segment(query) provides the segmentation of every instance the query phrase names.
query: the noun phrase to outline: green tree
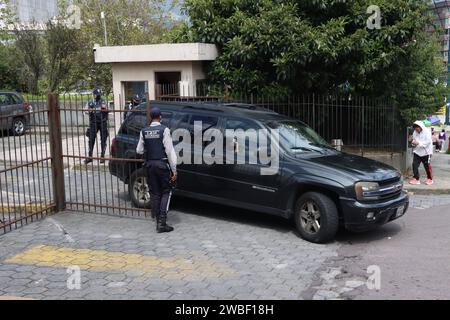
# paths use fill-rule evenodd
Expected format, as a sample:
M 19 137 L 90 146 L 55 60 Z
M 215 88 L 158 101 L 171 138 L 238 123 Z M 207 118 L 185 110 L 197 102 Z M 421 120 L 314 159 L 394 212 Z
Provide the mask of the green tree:
M 21 31 L 15 31 L 16 36 L 15 45 L 18 50 L 19 55 L 17 56 L 18 60 L 26 66 L 25 71 L 28 77 L 28 91 L 33 94 L 38 94 L 38 82 L 44 74 L 46 65 L 44 44 L 41 33 L 33 30 Z
M 93 50 L 95 44 L 104 45 L 104 28 L 100 13 L 105 12 L 108 46 L 115 46 L 149 44 L 167 41 L 166 32 L 177 23 L 169 13 L 171 8 L 179 2 L 175 0 L 169 2 L 162 0 L 74 0 L 73 3 L 81 9 L 81 17 L 82 21 L 79 41 L 82 49 L 74 59 L 75 67 L 71 77 L 91 87 L 100 87 L 107 91 L 111 90 L 112 84 L 112 74 L 110 65 L 103 65 L 95 64 Z
M 47 23 L 47 29 L 44 36 L 46 46 L 48 62 L 47 74 L 48 88 L 49 92 L 57 92 L 63 83 L 68 80 L 68 76 L 73 68 L 73 60 L 79 49 L 78 35 L 79 31 L 68 27 L 59 21 L 51 21 Z
M 418 109 L 429 113 L 442 105 L 446 90 L 441 82 L 434 81 L 442 78 L 445 71 L 442 62 L 437 59 L 437 39 L 426 32 L 431 20 L 429 13 L 429 0 L 357 0 L 353 1 L 317 0 L 186 0 L 184 9 L 190 20 L 172 33 L 175 41 L 194 41 L 214 43 L 220 48 L 220 56 L 212 65 L 209 72 L 211 80 L 229 85 L 234 90 L 264 93 L 276 91 L 295 93 L 308 93 L 343 92 L 348 86 L 348 93 L 390 97 L 396 102 L 407 120 L 419 116 Z M 371 5 L 378 5 L 382 13 L 381 28 L 372 30 L 367 27 L 367 8 Z

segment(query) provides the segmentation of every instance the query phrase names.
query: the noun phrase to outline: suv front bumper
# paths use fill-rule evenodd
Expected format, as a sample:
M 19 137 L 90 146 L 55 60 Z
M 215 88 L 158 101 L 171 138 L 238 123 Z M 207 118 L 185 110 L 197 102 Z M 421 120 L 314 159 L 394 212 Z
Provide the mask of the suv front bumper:
M 398 197 L 389 201 L 372 203 L 363 203 L 354 199 L 344 198 L 340 199 L 344 222 L 345 227 L 349 230 L 360 232 L 361 231 L 366 231 L 385 224 L 399 218 L 405 214 L 409 207 L 409 196 L 404 192 Z

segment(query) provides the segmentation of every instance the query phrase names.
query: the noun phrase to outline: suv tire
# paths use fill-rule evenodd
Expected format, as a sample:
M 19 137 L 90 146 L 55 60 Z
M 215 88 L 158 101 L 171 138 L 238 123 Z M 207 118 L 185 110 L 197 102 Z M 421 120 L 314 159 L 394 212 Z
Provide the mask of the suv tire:
M 149 209 L 151 208 L 151 201 L 148 184 L 147 183 L 147 179 L 145 169 L 139 169 L 132 174 L 130 178 L 128 187 L 129 191 L 129 195 L 131 199 L 133 204 L 138 208 Z
M 14 118 L 12 124 L 11 131 L 14 136 L 22 136 L 25 134 L 26 130 L 26 123 L 24 118 L 20 117 L 16 118 Z
M 326 243 L 334 239 L 339 227 L 339 217 L 336 205 L 329 197 L 321 193 L 315 192 L 308 192 L 300 197 L 297 202 L 295 208 L 294 216 L 297 229 L 303 239 L 315 243 Z

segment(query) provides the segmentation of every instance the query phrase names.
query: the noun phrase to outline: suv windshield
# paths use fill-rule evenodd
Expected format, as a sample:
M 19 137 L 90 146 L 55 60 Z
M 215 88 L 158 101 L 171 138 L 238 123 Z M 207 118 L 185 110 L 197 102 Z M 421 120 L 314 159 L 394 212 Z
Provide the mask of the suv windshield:
M 284 120 L 280 121 L 272 121 L 267 123 L 268 127 L 272 129 L 277 129 L 279 133 L 280 143 L 281 146 L 292 154 L 296 154 L 310 152 L 316 152 L 322 154 L 324 154 L 330 151 L 336 151 L 334 148 L 327 144 L 328 143 L 312 129 L 300 121 Z

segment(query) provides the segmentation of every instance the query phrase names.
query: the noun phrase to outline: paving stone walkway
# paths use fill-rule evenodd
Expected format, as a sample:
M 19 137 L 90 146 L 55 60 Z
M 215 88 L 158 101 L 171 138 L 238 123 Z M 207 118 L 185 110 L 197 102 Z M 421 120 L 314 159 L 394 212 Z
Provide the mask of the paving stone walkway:
M 335 255 L 339 244 L 317 245 L 300 240 L 288 223 L 280 219 L 242 211 L 242 217 L 233 216 L 232 220 L 216 215 L 193 215 L 175 211 L 170 218 L 176 229 L 174 233 L 159 235 L 154 231 L 153 222 L 79 213 L 63 213 L 29 225 L 0 237 L 0 296 L 39 299 L 184 299 L 192 300 L 205 299 L 302 299 L 302 293 L 309 285 L 315 272 L 326 259 Z

